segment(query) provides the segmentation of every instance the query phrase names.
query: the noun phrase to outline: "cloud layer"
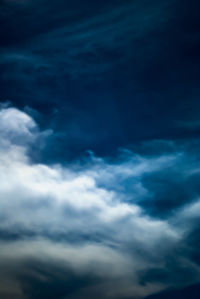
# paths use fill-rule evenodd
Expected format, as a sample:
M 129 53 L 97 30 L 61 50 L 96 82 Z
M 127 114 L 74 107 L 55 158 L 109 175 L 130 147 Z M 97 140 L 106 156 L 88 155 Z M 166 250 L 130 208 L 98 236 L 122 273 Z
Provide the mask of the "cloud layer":
M 31 157 L 31 147 L 35 146 L 42 150 L 48 135 L 55 134 L 51 130 L 41 131 L 34 119 L 26 113 L 13 107 L 1 107 L 0 114 L 0 239 L 0 296 L 6 298 L 66 298 L 141 298 L 169 287 L 181 287 L 198 281 L 200 274 L 198 253 L 195 247 L 197 242 L 198 216 L 200 211 L 198 182 L 199 173 L 195 143 L 191 146 L 159 141 L 143 145 L 139 152 L 123 149 L 116 158 L 111 160 L 97 157 L 90 153 L 89 157 L 69 165 L 35 163 Z M 156 148 L 153 155 L 149 149 Z

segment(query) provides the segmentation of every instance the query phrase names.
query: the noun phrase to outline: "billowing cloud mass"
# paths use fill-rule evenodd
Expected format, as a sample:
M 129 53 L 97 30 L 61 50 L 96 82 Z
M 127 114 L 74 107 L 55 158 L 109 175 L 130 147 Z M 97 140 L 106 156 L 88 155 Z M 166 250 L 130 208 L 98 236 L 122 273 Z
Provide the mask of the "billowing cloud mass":
M 6 105 L 0 111 L 0 261 L 0 298 L 120 298 L 143 298 L 148 295 L 170 288 L 184 287 L 197 282 L 200 277 L 199 255 L 197 246 L 198 220 L 200 210 L 198 181 L 199 175 L 197 146 L 194 142 L 181 144 L 168 141 L 152 141 L 142 145 L 139 150 L 122 149 L 114 159 L 96 157 L 91 151 L 88 156 L 68 165 L 36 163 L 31 155 L 31 147 L 38 147 L 41 151 L 45 146 L 46 138 L 55 133 L 51 130 L 41 131 L 34 119 L 25 112 Z

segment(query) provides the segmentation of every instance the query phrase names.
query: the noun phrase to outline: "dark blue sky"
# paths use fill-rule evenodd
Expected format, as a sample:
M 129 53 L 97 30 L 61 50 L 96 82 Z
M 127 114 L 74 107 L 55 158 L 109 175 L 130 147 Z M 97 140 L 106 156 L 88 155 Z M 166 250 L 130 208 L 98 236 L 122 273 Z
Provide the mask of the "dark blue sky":
M 0 0 L 0 167 L 2 186 L 0 190 L 0 268 L 4 267 L 6 274 L 0 269 L 0 298 L 34 299 L 45 298 L 66 299 L 100 298 L 110 299 L 172 298 L 196 299 L 200 280 L 199 234 L 200 192 L 199 176 L 200 92 L 200 40 L 199 1 L 195 0 L 55 0 Z
M 197 137 L 199 132 L 199 52 L 200 48 L 199 33 L 199 1 L 182 1 L 176 0 L 160 1 L 156 0 L 150 1 L 55 1 L 10 1 L 1 1 L 1 27 L 0 31 L 1 47 L 1 100 L 10 101 L 19 108 L 30 107 L 41 113 L 40 122 L 45 126 L 53 128 L 57 134 L 56 142 L 59 149 L 49 155 L 49 159 L 57 159 L 57 155 L 66 159 L 76 156 L 89 148 L 99 154 L 108 154 L 120 146 L 125 146 L 143 140 L 155 138 L 170 139 Z

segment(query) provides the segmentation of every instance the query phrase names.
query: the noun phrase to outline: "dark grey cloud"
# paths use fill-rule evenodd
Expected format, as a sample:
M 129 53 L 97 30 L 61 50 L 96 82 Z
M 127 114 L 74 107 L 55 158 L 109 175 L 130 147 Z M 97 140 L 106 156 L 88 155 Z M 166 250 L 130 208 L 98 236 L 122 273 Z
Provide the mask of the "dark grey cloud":
M 83 291 L 89 286 L 94 286 L 98 283 L 100 283 L 100 280 L 91 275 L 82 275 L 78 273 L 73 273 L 73 271 L 68 271 L 64 268 L 58 267 L 54 264 L 34 262 L 28 262 L 24 267 L 29 269 L 29 273 L 22 274 L 19 279 L 21 280 L 22 288 L 24 293 L 28 298 L 32 298 L 36 299 L 43 298 L 72 298 Z

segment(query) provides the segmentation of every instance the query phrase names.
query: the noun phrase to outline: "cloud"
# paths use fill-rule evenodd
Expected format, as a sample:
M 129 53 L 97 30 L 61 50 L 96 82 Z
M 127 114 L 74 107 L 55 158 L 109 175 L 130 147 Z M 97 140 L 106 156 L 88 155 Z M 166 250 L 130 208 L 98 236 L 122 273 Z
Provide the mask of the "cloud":
M 195 252 L 192 243 L 184 243 L 197 226 L 197 215 L 199 210 L 198 193 L 188 189 L 189 197 L 174 204 L 172 214 L 167 207 L 166 218 L 161 215 L 163 199 L 160 195 L 163 188 L 170 203 L 172 196 L 171 187 L 176 195 L 178 187 L 198 172 L 195 163 L 197 156 L 192 158 L 185 147 L 179 148 L 174 144 L 171 152 L 149 156 L 124 149 L 113 162 L 93 155 L 86 161 L 79 161 L 70 165 L 37 163 L 32 160 L 30 148 L 45 141 L 46 136 L 54 131 L 41 131 L 31 116 L 24 112 L 12 107 L 3 107 L 0 111 L 0 220 L 0 270 L 0 276 L 5 284 L 0 286 L 0 295 L 7 299 L 12 293 L 12 298 L 41 298 L 41 293 L 34 291 L 36 285 L 42 293 L 42 298 L 92 298 L 139 298 L 175 285 L 180 286 L 195 282 L 200 276 L 200 267 L 191 254 Z M 152 206 L 161 199 L 161 206 L 154 215 L 148 206 L 144 209 L 143 203 L 148 201 Z M 169 279 L 176 272 L 177 279 Z M 183 279 L 182 270 L 187 278 Z M 51 288 L 51 296 L 47 289 Z M 72 287 L 77 284 L 78 288 Z

